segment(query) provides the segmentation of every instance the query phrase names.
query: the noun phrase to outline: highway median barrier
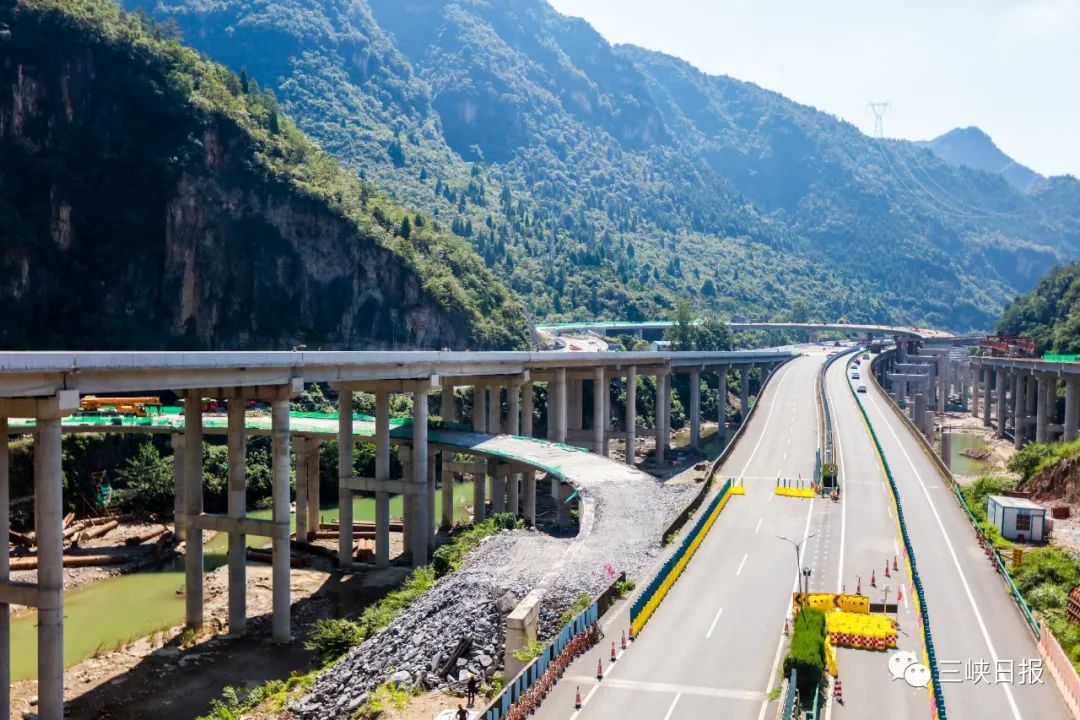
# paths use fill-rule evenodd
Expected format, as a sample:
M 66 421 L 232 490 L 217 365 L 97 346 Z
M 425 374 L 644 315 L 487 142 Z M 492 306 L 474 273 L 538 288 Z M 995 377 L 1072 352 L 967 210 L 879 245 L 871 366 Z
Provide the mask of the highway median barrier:
M 631 606 L 631 636 L 636 637 L 648 621 L 686 566 L 731 496 L 732 480 L 728 479 L 724 483 L 678 548 L 664 564 L 652 581 L 647 585 Z
M 814 498 L 817 494 L 815 483 L 809 480 L 786 478 L 779 478 L 778 476 L 774 489 L 775 494 L 780 496 L 800 498 Z

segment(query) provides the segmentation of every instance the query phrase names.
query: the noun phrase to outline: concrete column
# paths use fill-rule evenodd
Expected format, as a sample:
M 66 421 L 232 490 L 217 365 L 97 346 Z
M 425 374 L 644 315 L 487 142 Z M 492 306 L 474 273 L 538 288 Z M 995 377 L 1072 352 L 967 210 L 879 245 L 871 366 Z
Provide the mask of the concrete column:
M 988 368 L 984 368 L 983 379 L 983 393 L 984 397 L 983 408 L 983 427 L 991 427 L 992 391 L 992 385 L 995 373 L 993 369 Z
M 314 534 L 318 529 L 320 521 L 321 495 L 320 481 L 321 473 L 321 464 L 320 453 L 322 441 L 317 438 L 313 437 L 307 439 L 307 455 L 306 459 L 308 483 L 308 516 L 307 525 L 309 534 L 306 539 L 310 542 L 315 539 Z
M 174 501 L 174 532 L 179 540 L 186 539 L 186 496 L 185 492 L 186 486 L 185 461 L 186 455 L 184 434 L 175 432 L 170 435 L 171 446 L 173 451 Z
M 507 494 L 507 511 L 516 516 L 521 513 L 520 504 L 521 474 L 513 474 L 508 477 L 506 486 Z
M 584 381 L 579 378 L 572 378 L 567 381 L 568 392 L 567 413 L 567 426 L 570 431 L 581 431 L 583 428 L 583 409 Z
M 427 485 L 426 478 L 428 450 L 428 403 L 427 386 L 413 392 L 413 469 L 417 476 L 412 479 L 421 489 L 421 494 L 417 495 L 415 504 L 417 529 L 428 527 L 430 523 L 426 519 L 426 496 Z M 428 533 L 417 531 L 412 534 L 410 543 L 414 568 L 427 563 L 429 539 Z M 497 410 L 493 415 L 498 418 Z M 497 389 L 493 394 L 497 398 Z
M 980 385 L 983 369 L 979 368 L 973 368 L 972 377 L 971 416 L 977 418 L 979 415 L 980 393 Z
M 911 417 L 917 427 L 926 435 L 926 425 L 927 397 L 924 392 L 917 392 L 914 396 L 913 407 Z
M 664 462 L 667 437 L 665 433 L 666 422 L 665 415 L 669 409 L 666 394 L 666 371 L 656 374 L 655 417 L 655 428 L 656 434 L 655 457 L 657 463 Z
M 1065 383 L 1065 411 L 1063 437 L 1063 441 L 1070 442 L 1077 439 L 1078 427 L 1078 423 L 1080 423 L 1080 403 L 1078 403 L 1077 382 L 1071 379 L 1067 379 Z
M 1036 420 L 1036 433 L 1035 438 L 1037 442 L 1043 442 L 1047 441 L 1047 427 L 1046 429 L 1048 415 L 1047 398 L 1047 390 L 1048 378 L 1044 375 L 1037 375 L 1038 386 L 1037 395 Z
M 519 385 L 512 384 L 507 387 L 507 404 L 508 408 L 507 425 L 507 433 L 514 436 L 520 435 L 520 405 L 521 389 Z M 520 494 L 521 474 L 512 474 L 507 479 L 507 500 L 509 512 L 517 516 L 520 512 Z
M 291 551 L 288 533 L 290 513 L 290 426 L 288 394 L 283 387 L 271 403 L 272 443 L 272 486 L 273 520 L 277 534 L 272 543 L 272 633 L 274 641 L 284 643 L 291 642 L 290 611 L 291 600 L 290 587 L 290 561 Z
M 10 604 L 0 602 L 0 720 L 10 720 L 11 699 L 10 694 L 11 668 L 10 638 Z M 0 539 L 9 537 L 10 527 L 10 495 L 8 419 L 0 416 Z M 10 581 L 10 546 L 8 542 L 0 542 L 0 584 Z
M 521 391 L 521 426 L 520 431 L 522 436 L 529 437 L 533 437 L 534 390 L 532 380 L 523 384 Z
M 38 638 L 38 717 L 42 720 L 63 720 L 63 602 L 62 513 L 62 433 L 60 417 L 37 418 L 34 459 L 34 505 L 38 563 L 37 578 L 38 602 L 37 632 Z M 3 650 L 7 654 L 11 650 L 5 646 Z M 201 586 L 200 582 L 200 609 L 201 613 Z
M 295 479 L 295 536 L 298 541 L 307 541 L 309 512 L 308 505 L 308 492 L 310 483 L 308 475 L 309 467 L 307 458 L 308 452 L 308 439 L 302 436 L 292 437 L 292 446 L 294 457 Z
M 497 476 L 497 463 L 492 463 L 489 467 L 488 485 L 491 508 L 493 514 L 501 513 L 505 511 L 505 498 L 506 498 L 504 478 Z
M 740 366 L 740 392 L 741 416 L 744 421 L 747 418 L 750 407 L 749 394 L 749 386 L 750 366 Z
M 1006 427 L 1006 398 L 1009 381 L 1008 371 L 1003 368 L 997 371 L 996 376 L 996 380 L 997 430 L 998 434 L 1004 435 Z
M 445 464 L 448 458 L 452 459 L 452 455 L 446 451 L 439 453 L 439 479 L 441 483 L 442 504 L 440 528 L 448 531 L 453 527 L 454 517 L 454 474 L 447 471 Z
M 634 467 L 635 461 L 636 439 L 636 398 L 637 370 L 636 366 L 629 366 L 627 370 L 626 385 L 625 423 L 626 463 Z
M 549 385 L 549 390 L 554 386 L 555 408 L 555 437 L 551 438 L 554 442 L 565 443 L 566 439 L 567 421 L 566 403 L 567 399 L 566 378 L 566 368 L 559 368 L 554 371 L 554 379 Z M 549 413 L 551 412 L 550 401 L 552 393 L 549 392 Z
M 1028 382 L 1026 375 L 1016 374 L 1016 387 L 1014 401 L 1014 446 L 1017 450 L 1023 446 L 1027 434 L 1026 411 L 1027 399 L 1026 394 Z
M 227 503 L 228 517 L 237 520 L 244 517 L 246 510 L 246 477 L 245 403 L 239 392 L 233 392 L 228 399 L 227 449 L 228 453 L 228 498 Z M 228 532 L 228 619 L 229 635 L 241 636 L 246 630 L 246 535 L 240 532 Z
M 946 467 L 951 469 L 951 432 L 942 431 L 941 438 L 940 456 Z
M 1026 413 L 1029 417 L 1029 425 L 1031 421 L 1030 419 L 1036 412 L 1038 385 L 1036 374 L 1032 373 L 1027 376 L 1026 407 Z
M 203 490 L 202 486 L 203 462 L 201 392 L 188 390 L 184 398 L 185 434 L 185 487 L 187 534 L 185 556 L 185 591 L 186 625 L 191 628 L 200 628 L 203 623 L 203 548 L 202 531 L 193 527 L 195 520 L 203 511 Z
M 601 366 L 594 369 L 593 388 L 593 452 L 599 455 L 604 455 L 605 423 L 604 419 L 607 414 L 608 387 L 604 368 Z
M 446 380 L 443 380 L 443 385 L 441 391 L 441 402 L 440 411 L 442 419 L 447 422 L 457 422 L 457 415 L 455 399 L 454 386 Z
M 416 498 L 406 493 L 402 495 L 402 547 L 405 554 L 411 553 L 411 539 L 416 530 L 415 525 L 417 521 L 414 509 Z M 411 486 L 414 480 L 413 462 L 411 445 L 398 445 L 396 451 L 402 470 L 402 483 Z
M 535 526 L 536 520 L 536 470 L 528 470 L 524 476 L 524 484 L 523 515 L 528 526 Z
M 375 402 L 375 479 L 384 481 L 390 479 L 390 458 L 389 413 L 390 393 L 386 391 L 376 391 Z M 374 544 L 376 567 L 389 567 L 390 541 L 390 496 L 388 492 L 376 491 L 375 496 L 375 513 L 376 535 Z
M 1057 377 L 1053 375 L 1046 375 L 1046 416 L 1045 421 L 1047 425 L 1046 434 L 1046 442 L 1053 442 L 1056 438 L 1056 431 L 1051 429 L 1050 425 L 1056 424 Z
M 488 417 L 487 432 L 490 434 L 502 434 L 501 404 L 501 387 L 498 385 L 492 385 L 488 387 Z
M 344 485 L 353 474 L 353 461 L 352 454 L 353 446 L 352 395 L 351 388 L 339 388 L 338 410 L 339 414 L 338 435 L 339 514 L 339 568 L 350 569 L 353 563 L 353 491 Z
M 486 470 L 487 460 L 481 457 L 475 455 L 474 462 L 477 469 L 474 473 L 474 495 L 473 499 L 474 511 L 473 515 L 474 523 L 482 522 L 486 518 L 485 495 Z
M 427 491 L 426 526 L 428 530 L 429 548 L 434 546 L 434 537 L 438 530 L 437 523 L 435 502 L 441 452 L 429 450 L 426 479 L 427 479 Z
M 473 407 L 472 412 L 473 428 L 474 432 L 485 432 L 487 428 L 486 411 L 486 400 L 485 387 L 482 385 L 474 385 L 472 389 L 473 397 Z
M 700 449 L 700 429 L 701 419 L 700 407 L 701 403 L 700 384 L 700 373 L 696 371 L 689 373 L 690 387 L 690 446 L 695 449 Z

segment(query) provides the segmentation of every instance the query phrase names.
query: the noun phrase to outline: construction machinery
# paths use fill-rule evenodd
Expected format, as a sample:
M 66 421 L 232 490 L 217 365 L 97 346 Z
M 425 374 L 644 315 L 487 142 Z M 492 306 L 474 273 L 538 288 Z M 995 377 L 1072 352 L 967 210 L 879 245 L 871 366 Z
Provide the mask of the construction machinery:
M 162 410 L 162 403 L 160 398 L 154 396 L 134 397 L 100 397 L 92 395 L 88 395 L 80 399 L 80 415 L 126 415 L 140 417 L 161 414 Z

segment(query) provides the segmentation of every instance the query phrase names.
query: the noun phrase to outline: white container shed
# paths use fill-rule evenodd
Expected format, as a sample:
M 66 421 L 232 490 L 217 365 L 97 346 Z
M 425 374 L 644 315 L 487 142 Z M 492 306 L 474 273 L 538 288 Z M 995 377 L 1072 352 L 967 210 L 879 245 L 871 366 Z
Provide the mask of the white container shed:
M 987 516 L 989 522 L 995 526 L 1005 539 L 1032 542 L 1044 542 L 1046 530 L 1046 508 L 1025 498 L 992 495 L 988 499 Z

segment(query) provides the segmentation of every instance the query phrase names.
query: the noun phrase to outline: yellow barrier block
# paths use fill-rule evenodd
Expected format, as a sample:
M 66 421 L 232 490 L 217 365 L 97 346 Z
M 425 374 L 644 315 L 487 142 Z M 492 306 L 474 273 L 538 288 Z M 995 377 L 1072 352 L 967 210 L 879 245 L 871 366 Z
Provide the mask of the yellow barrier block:
M 801 498 L 812 498 L 816 495 L 812 488 L 797 488 L 791 487 L 775 486 L 775 494 L 781 496 Z
M 828 636 L 826 636 L 824 644 L 826 669 L 828 673 L 834 677 L 838 675 L 835 651 Z
M 741 485 L 733 485 L 729 490 L 729 494 L 736 495 L 745 495 L 745 486 Z
M 896 647 L 897 632 L 893 618 L 888 616 L 837 611 L 826 614 L 826 629 L 830 642 L 836 647 L 850 647 L 859 649 L 882 650 Z

